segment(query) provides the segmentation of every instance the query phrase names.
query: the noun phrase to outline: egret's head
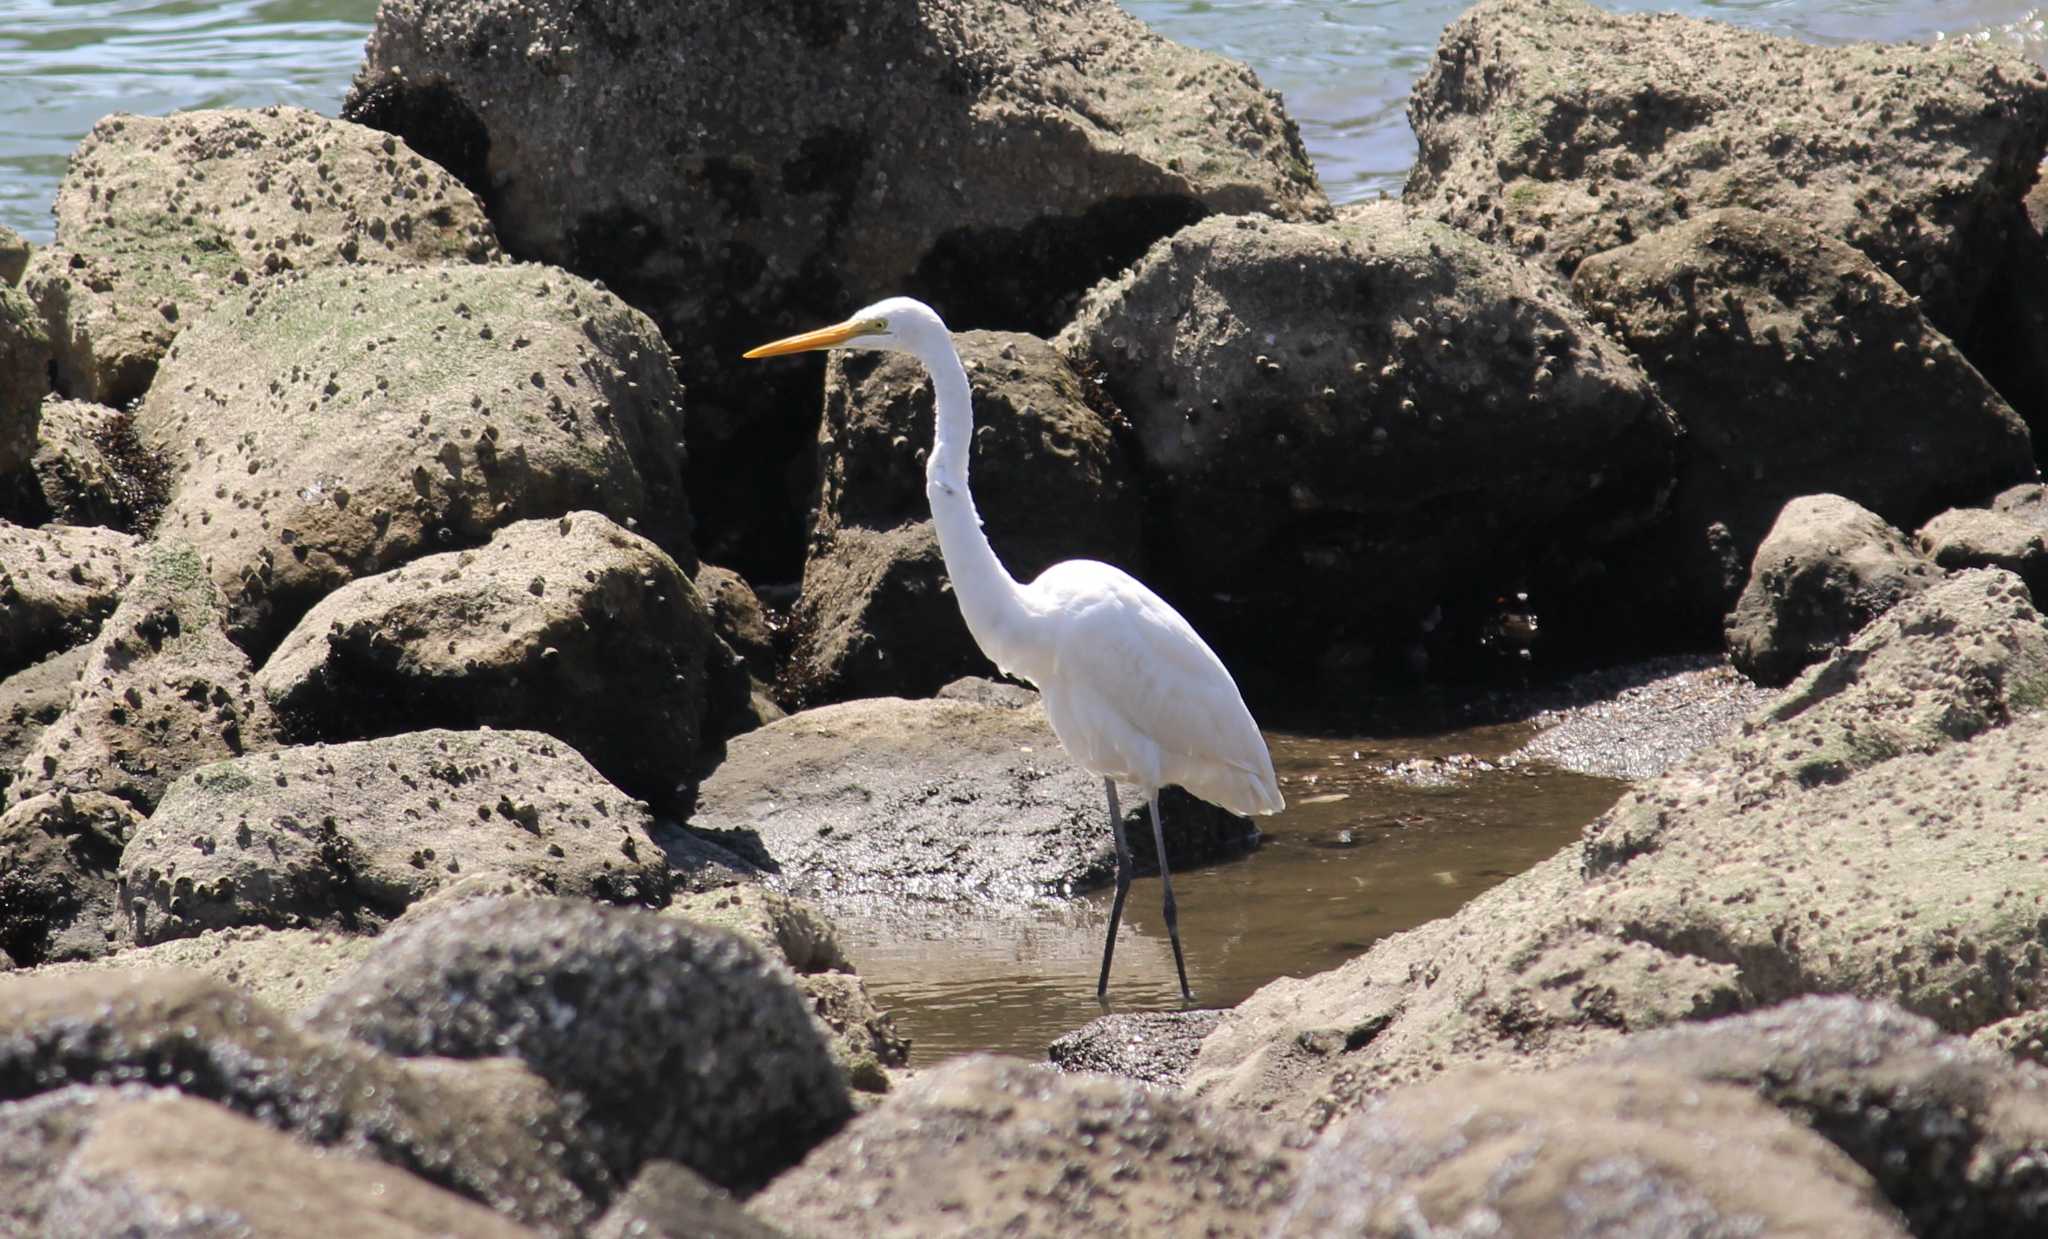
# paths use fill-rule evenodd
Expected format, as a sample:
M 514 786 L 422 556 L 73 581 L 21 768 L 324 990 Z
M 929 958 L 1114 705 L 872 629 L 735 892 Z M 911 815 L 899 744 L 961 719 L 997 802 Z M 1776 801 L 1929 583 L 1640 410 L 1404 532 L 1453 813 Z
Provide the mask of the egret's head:
M 782 339 L 751 349 L 743 355 L 750 360 L 803 351 L 826 349 L 870 349 L 905 352 L 924 356 L 931 345 L 948 340 L 947 330 L 935 312 L 918 300 L 896 296 L 862 308 L 842 323 Z

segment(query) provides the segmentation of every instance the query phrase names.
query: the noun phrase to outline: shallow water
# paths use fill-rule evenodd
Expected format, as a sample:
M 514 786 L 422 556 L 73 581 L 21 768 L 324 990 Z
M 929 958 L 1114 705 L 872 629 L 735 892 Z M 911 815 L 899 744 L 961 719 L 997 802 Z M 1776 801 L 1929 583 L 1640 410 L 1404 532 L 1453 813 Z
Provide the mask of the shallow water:
M 1616 799 L 1626 785 L 1506 757 L 1536 731 L 1520 723 L 1431 736 L 1362 740 L 1268 734 L 1290 808 L 1260 823 L 1267 835 L 1258 851 L 1239 860 L 1174 876 L 1182 939 L 1198 1006 L 1227 1008 L 1278 976 L 1308 976 L 1339 965 L 1384 936 L 1448 914 L 1479 893 L 1555 852 Z M 914 1066 L 980 1048 L 1040 1058 L 1051 1039 L 1100 1015 L 1095 986 L 1111 891 L 1103 890 L 1059 908 L 1007 917 L 867 918 L 834 912 L 833 919 L 871 992 L 912 1039 Z M 1155 878 L 1140 878 L 1130 893 L 1110 984 L 1113 1010 L 1178 1010 L 1181 1006 Z
M 101 115 L 116 111 L 158 113 L 189 108 L 290 103 L 332 114 L 338 109 L 375 11 L 375 0 L 7 0 L 0 8 L 0 222 L 40 242 L 51 235 L 48 211 L 68 151 Z M 1466 0 L 1124 0 L 1127 8 L 1172 38 L 1243 59 L 1285 97 L 1331 195 L 1342 202 L 1398 190 L 1414 151 L 1404 112 L 1407 90 L 1430 56 L 1442 27 L 1467 6 Z M 1607 0 L 1606 7 L 1623 11 L 1673 10 L 1821 41 L 1922 39 L 1972 32 L 2027 39 L 2038 58 L 2042 44 L 2036 6 L 2000 0 Z

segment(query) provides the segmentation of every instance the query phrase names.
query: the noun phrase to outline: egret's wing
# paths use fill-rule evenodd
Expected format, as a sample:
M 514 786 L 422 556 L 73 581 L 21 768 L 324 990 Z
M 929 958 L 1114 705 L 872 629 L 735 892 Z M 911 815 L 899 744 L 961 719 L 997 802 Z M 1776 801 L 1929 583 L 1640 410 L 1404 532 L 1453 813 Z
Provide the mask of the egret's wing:
M 1123 571 L 1091 561 L 1069 561 L 1046 571 L 1030 588 L 1058 618 L 1059 628 L 1054 676 L 1063 684 L 1087 690 L 1131 728 L 1160 748 L 1166 780 L 1241 812 L 1273 811 L 1280 800 L 1267 748 L 1227 669 L 1191 626 L 1162 598 Z

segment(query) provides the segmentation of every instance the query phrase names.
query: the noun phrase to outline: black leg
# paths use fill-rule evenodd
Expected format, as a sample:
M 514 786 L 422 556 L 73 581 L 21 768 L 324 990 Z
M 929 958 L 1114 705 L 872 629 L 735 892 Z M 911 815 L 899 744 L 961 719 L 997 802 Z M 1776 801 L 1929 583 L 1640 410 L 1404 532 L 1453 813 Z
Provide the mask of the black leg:
M 1177 927 L 1177 908 L 1168 868 L 1167 851 L 1156 790 L 1149 802 L 1156 848 L 1164 893 L 1163 913 L 1173 950 L 1184 1002 L 1192 1006 L 1194 999 L 1187 979 L 1182 949 Z
M 1104 946 L 1097 998 L 1106 1007 L 1106 993 L 1116 936 L 1127 893 L 1131 884 L 1133 864 L 1127 841 L 1114 781 L 1105 777 L 1105 787 L 1117 858 L 1116 890 Z

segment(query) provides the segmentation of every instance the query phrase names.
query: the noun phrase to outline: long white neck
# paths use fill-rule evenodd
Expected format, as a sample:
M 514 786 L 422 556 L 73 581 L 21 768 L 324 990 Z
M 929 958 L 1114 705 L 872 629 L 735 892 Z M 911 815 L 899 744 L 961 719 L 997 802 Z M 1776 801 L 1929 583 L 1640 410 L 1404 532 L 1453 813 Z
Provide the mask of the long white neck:
M 985 535 L 968 485 L 968 460 L 973 436 L 971 394 L 966 372 L 949 340 L 938 340 L 917 351 L 933 378 L 936 409 L 934 443 L 927 464 L 927 494 L 940 547 L 963 618 L 981 650 L 1005 671 L 1030 675 L 1027 614 L 1019 586 L 998 560 Z

